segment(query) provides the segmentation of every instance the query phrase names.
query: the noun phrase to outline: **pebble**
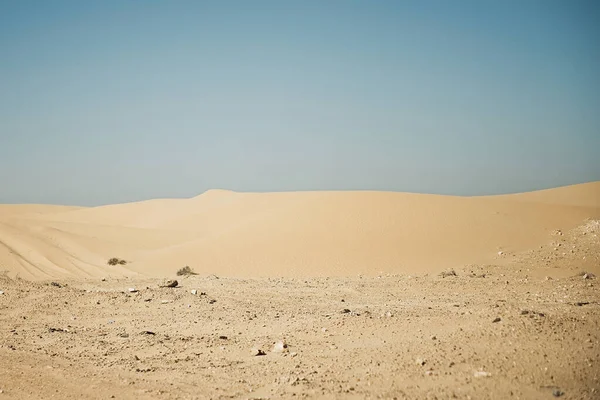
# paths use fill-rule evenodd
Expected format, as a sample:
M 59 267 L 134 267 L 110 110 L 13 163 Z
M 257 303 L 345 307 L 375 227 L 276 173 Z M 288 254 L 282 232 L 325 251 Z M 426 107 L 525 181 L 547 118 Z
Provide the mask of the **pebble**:
M 437 337 L 434 335 L 432 335 L 431 338 L 431 340 L 437 340 Z
M 3 295 L 4 293 L 5 292 L 0 290 L 0 295 Z
M 426 360 L 425 360 L 421 358 L 417 358 L 416 360 L 416 364 L 420 366 L 422 366 L 426 364 Z
M 275 343 L 272 349 L 272 352 L 277 353 L 282 353 L 287 351 L 287 344 L 282 341 L 279 341 Z
M 197 294 L 197 290 L 195 289 L 194 289 L 189 292 L 193 295 L 196 295 Z
M 173 301 L 169 300 L 162 300 L 161 303 L 164 304 L 170 303 Z
M 131 293 L 135 293 L 139 291 L 138 290 L 134 288 L 130 288 L 127 290 Z
M 474 373 L 474 377 L 478 378 L 479 377 L 490 377 L 491 375 L 491 373 L 483 371 L 477 371 L 475 372 Z
M 173 288 L 178 286 L 178 281 L 176 280 L 167 280 L 160 286 L 163 287 Z
M 262 350 L 258 348 L 255 347 L 250 350 L 250 354 L 253 356 L 263 356 L 267 354 Z
M 563 393 L 560 389 L 555 389 L 552 394 L 553 394 L 554 397 L 560 397 L 564 395 L 564 391 Z
M 501 321 L 501 318 L 500 317 L 496 317 L 492 322 L 492 323 L 496 323 Z

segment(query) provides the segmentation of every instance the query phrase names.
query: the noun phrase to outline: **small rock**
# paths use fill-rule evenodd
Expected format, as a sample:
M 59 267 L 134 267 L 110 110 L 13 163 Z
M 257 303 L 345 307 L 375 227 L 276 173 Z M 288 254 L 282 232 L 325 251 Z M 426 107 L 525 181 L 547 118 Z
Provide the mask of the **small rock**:
M 146 331 L 141 331 L 140 334 L 143 335 L 156 335 L 156 333 L 152 331 L 144 330 Z
M 134 288 L 130 288 L 127 290 L 131 293 L 137 293 L 138 291 L 138 290 Z
M 490 377 L 491 375 L 491 373 L 483 371 L 477 371 L 475 372 L 474 373 L 474 377 L 478 378 L 481 377 Z
M 267 354 L 262 350 L 258 348 L 255 347 L 250 350 L 250 354 L 253 356 L 263 356 Z
M 341 311 L 342 314 L 351 313 L 351 310 L 346 308 Z
M 3 295 L 4 293 L 4 292 L 0 290 L 0 295 Z
M 173 302 L 170 300 L 161 300 L 161 304 L 167 304 Z
M 437 340 L 437 337 L 434 335 L 433 334 L 430 338 L 432 339 L 430 340 Z
M 164 287 L 173 288 L 178 286 L 178 281 L 176 280 L 167 280 L 159 287 Z
M 554 397 L 560 397 L 564 395 L 565 393 L 563 392 L 559 389 L 555 389 L 552 394 L 553 394 Z
M 227 340 L 228 338 L 228 337 L 224 335 L 221 335 L 220 334 L 219 339 L 223 340 Z
M 499 251 L 498 254 L 500 256 L 504 255 L 504 252 L 503 251 Z
M 275 353 L 282 353 L 287 351 L 287 344 L 282 341 L 279 341 L 275 343 L 271 351 Z
M 106 281 L 106 278 L 102 278 L 101 281 L 104 282 Z
M 590 279 L 594 279 L 595 277 L 595 275 L 591 273 L 586 273 L 581 277 L 585 280 Z
M 209 300 L 209 304 L 213 304 L 217 302 L 218 301 L 214 299 L 210 299 L 212 300 Z
M 496 317 L 492 322 L 492 323 L 496 323 L 501 321 L 501 318 L 500 317 Z
M 293 358 L 297 356 L 297 352 L 292 352 L 289 354 L 291 355 L 289 356 Z
M 197 294 L 197 290 L 195 289 L 194 289 L 189 292 L 193 295 L 196 295 Z
M 62 286 L 62 285 L 56 282 L 51 282 L 50 285 L 56 287 L 61 288 Z
M 425 373 L 425 375 L 430 376 L 432 376 L 434 372 L 431 370 L 427 370 Z
M 416 360 L 416 364 L 420 366 L 424 366 L 426 364 L 426 360 L 425 360 L 421 358 L 417 358 Z

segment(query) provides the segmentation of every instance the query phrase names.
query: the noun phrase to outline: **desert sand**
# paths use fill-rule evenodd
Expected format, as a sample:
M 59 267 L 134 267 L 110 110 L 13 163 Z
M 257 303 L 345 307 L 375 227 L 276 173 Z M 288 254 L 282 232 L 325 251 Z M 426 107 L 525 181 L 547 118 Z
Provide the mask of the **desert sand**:
M 189 199 L 163 199 L 90 208 L 37 205 L 0 205 L 0 398 L 139 398 L 158 399 L 251 398 L 544 399 L 556 397 L 575 399 L 600 399 L 600 294 L 595 276 L 600 274 L 600 182 L 534 192 L 496 196 L 464 197 L 382 192 L 239 193 L 215 189 Z M 176 276 L 177 271 L 187 264 L 198 275 Z M 165 279 L 178 279 L 177 287 L 161 287 Z M 107 265 L 112 256 L 126 261 L 125 265 Z

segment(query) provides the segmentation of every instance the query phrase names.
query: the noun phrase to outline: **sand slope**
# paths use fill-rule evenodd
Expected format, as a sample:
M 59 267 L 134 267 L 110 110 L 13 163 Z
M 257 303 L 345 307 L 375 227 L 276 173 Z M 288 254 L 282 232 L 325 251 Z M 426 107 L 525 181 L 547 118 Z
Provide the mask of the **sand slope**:
M 53 277 L 131 276 L 140 274 L 151 276 L 171 275 L 184 265 L 190 265 L 197 273 L 233 276 L 339 276 L 361 274 L 431 272 L 466 264 L 496 261 L 547 242 L 553 229 L 572 229 L 586 219 L 600 217 L 600 182 L 584 184 L 524 194 L 481 197 L 459 197 L 382 192 L 237 193 L 219 190 L 209 191 L 192 199 L 164 199 L 91 208 L 63 208 L 56 206 L 0 206 L 0 269 L 27 279 L 47 279 Z M 105 261 L 111 257 L 120 257 L 129 261 L 128 266 L 108 267 Z

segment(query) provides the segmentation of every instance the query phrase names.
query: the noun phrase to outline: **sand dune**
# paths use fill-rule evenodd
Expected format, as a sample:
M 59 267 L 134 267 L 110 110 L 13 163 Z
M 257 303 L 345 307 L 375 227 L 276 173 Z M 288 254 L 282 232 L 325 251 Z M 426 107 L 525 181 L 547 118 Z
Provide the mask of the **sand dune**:
M 431 272 L 466 264 L 497 261 L 499 251 L 504 251 L 506 257 L 548 241 L 550 232 L 556 229 L 570 229 L 590 218 L 600 217 L 600 182 L 521 194 L 480 197 L 460 197 L 384 192 L 334 192 L 242 193 L 214 190 L 190 199 L 164 199 L 91 208 L 23 205 L 0 205 L 0 270 L 29 279 L 43 279 L 66 276 L 81 277 L 146 275 L 151 276 L 171 275 L 182 266 L 189 265 L 199 273 L 233 276 L 337 276 L 361 274 Z M 126 266 L 111 267 L 106 265 L 106 259 L 116 256 L 130 261 Z
M 43 214 L 49 214 L 66 212 L 83 209 L 83 207 L 53 205 L 25 204 L 0 204 L 0 218 L 5 217 L 18 216 L 16 215 L 22 216 L 28 214 L 32 214 L 36 215 Z

